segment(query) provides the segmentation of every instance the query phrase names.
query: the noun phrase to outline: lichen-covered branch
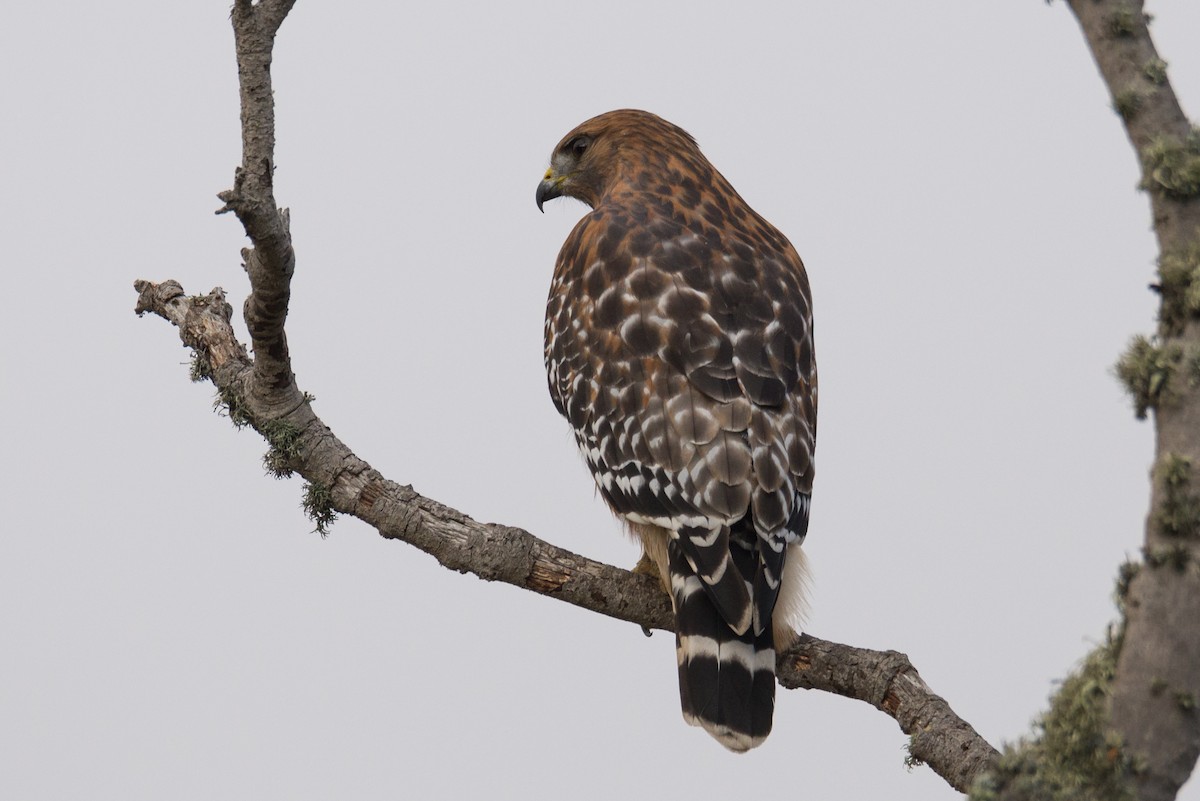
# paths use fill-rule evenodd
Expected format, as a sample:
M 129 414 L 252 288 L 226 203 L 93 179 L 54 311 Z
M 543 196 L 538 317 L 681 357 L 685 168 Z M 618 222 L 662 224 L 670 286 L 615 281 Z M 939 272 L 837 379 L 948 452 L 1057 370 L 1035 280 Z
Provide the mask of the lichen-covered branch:
M 137 313 L 153 313 L 171 322 L 194 353 L 193 378 L 212 380 L 222 403 L 235 425 L 254 427 L 269 443 L 263 466 L 276 477 L 298 472 L 307 482 L 303 503 L 322 533 L 336 513 L 352 515 L 375 527 L 383 537 L 405 541 L 434 556 L 443 566 L 491 581 L 501 581 L 651 629 L 672 630 L 671 603 L 655 579 L 594 561 L 554 546 L 518 528 L 482 523 L 388 479 L 358 457 L 317 417 L 293 375 L 284 331 L 295 264 L 287 211 L 277 207 L 272 188 L 274 115 L 270 68 L 274 37 L 295 0 L 237 1 L 232 12 L 242 105 L 243 158 L 232 189 L 221 193 L 222 211 L 235 213 L 253 245 L 241 253 L 252 291 L 243 308 L 255 356 L 251 359 L 230 326 L 232 311 L 221 289 L 190 297 L 177 282 L 137 281 Z M 779 657 L 779 677 L 785 687 L 826 690 L 870 703 L 895 718 L 903 731 L 911 735 L 910 758 L 926 763 L 957 789 L 963 790 L 997 752 L 927 687 L 904 655 L 830 643 L 807 635 Z
M 1154 229 L 1160 250 L 1158 291 L 1162 301 L 1156 338 L 1136 337 L 1117 369 L 1132 395 L 1140 417 L 1153 408 L 1156 432 L 1156 463 L 1144 544 L 1145 567 L 1130 580 L 1125 599 L 1125 630 L 1111 688 L 1110 721 L 1134 766 L 1134 790 L 1142 801 L 1172 800 L 1191 773 L 1200 753 L 1200 716 L 1175 699 L 1200 697 L 1200 506 L 1200 472 L 1189 467 L 1200 463 L 1200 134 L 1186 117 L 1170 84 L 1168 64 L 1157 53 L 1149 29 L 1150 20 L 1140 0 L 1069 0 L 1142 168 L 1141 186 L 1150 198 Z
M 1189 201 L 1200 195 L 1200 153 L 1196 151 L 1192 125 L 1184 113 L 1171 86 L 1168 65 L 1158 54 L 1149 31 L 1149 19 L 1140 0 L 1069 0 L 1069 5 L 1079 22 L 1088 45 L 1112 96 L 1114 108 L 1121 120 L 1143 168 L 1143 188 L 1148 190 L 1153 210 L 1155 229 L 1165 254 L 1176 246 L 1195 240 L 1197 227 L 1200 223 L 1200 206 Z

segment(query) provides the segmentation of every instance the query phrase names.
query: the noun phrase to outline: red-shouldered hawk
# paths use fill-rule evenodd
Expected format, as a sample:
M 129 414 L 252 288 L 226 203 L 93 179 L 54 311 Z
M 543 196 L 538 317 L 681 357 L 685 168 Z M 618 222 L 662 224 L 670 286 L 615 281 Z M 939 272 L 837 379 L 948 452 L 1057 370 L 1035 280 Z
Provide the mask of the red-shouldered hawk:
M 799 548 L 808 526 L 816 431 L 817 385 L 809 284 L 802 262 L 787 239 L 748 206 L 684 130 L 646 111 L 621 110 L 600 115 L 571 130 L 556 147 L 536 195 L 537 207 L 557 196 L 575 197 L 592 207 L 567 238 L 558 257 L 547 305 L 545 355 L 551 397 L 568 421 L 603 498 L 642 541 L 642 569 L 656 570 L 674 603 L 680 692 L 684 717 L 736 752 L 759 746 L 771 730 L 775 689 L 775 649 L 787 647 L 796 635 L 786 622 L 803 604 L 803 557 Z

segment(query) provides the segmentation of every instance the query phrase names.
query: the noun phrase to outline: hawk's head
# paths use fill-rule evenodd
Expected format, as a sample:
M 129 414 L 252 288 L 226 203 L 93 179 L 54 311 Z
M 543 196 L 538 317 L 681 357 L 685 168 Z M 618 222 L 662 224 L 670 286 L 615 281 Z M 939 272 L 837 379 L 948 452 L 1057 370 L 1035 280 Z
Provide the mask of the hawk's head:
M 623 169 L 652 169 L 658 164 L 665 166 L 668 153 L 691 150 L 699 154 L 695 141 L 686 131 L 649 112 L 627 109 L 607 112 L 580 124 L 562 139 L 551 154 L 551 163 L 537 189 L 536 200 L 539 210 L 547 200 L 562 196 L 574 197 L 594 208 L 602 198 L 623 175 Z

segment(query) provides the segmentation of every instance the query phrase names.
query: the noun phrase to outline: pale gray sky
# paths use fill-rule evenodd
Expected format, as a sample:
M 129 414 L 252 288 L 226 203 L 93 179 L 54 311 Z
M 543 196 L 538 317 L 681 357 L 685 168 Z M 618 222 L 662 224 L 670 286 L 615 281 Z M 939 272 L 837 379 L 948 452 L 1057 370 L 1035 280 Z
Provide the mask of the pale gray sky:
M 687 128 L 744 197 L 794 241 L 813 279 L 822 396 L 817 481 L 807 550 L 815 571 L 810 630 L 819 637 L 908 653 L 927 681 L 994 744 L 1023 734 L 1059 678 L 1104 634 L 1117 564 L 1141 546 L 1152 428 L 1135 420 L 1109 369 L 1131 335 L 1152 328 L 1154 247 L 1136 163 L 1074 21 L 1062 3 L 941 0 L 906 3 L 605 3 L 300 3 L 282 29 L 275 69 L 278 110 L 277 199 L 291 208 L 298 262 L 288 329 L 298 376 L 326 423 L 390 478 L 484 520 L 508 523 L 591 557 L 631 566 L 637 554 L 602 505 L 546 390 L 541 357 L 542 313 L 555 253 L 585 207 L 565 200 L 538 214 L 532 198 L 552 145 L 580 120 L 618 106 L 650 109 Z M 322 542 L 298 508 L 302 484 L 263 476 L 263 441 L 211 412 L 212 387 L 187 382 L 187 353 L 164 321 L 133 316 L 133 279 L 177 279 L 192 293 L 223 285 L 237 309 L 246 292 L 236 219 L 211 215 L 239 157 L 236 79 L 227 2 L 202 2 L 12 3 L 0 28 L 0 258 L 10 301 L 0 318 L 3 534 L 0 555 L 0 797 L 13 799 L 674 798 L 784 793 L 810 799 L 951 799 L 955 794 L 928 769 L 904 770 L 904 738 L 892 720 L 861 704 L 818 693 L 780 691 L 775 732 L 763 748 L 738 758 L 680 720 L 672 639 L 439 567 L 431 558 L 344 518 Z M 1158 0 L 1153 31 L 1186 109 L 1200 110 L 1200 7 L 1190 0 Z

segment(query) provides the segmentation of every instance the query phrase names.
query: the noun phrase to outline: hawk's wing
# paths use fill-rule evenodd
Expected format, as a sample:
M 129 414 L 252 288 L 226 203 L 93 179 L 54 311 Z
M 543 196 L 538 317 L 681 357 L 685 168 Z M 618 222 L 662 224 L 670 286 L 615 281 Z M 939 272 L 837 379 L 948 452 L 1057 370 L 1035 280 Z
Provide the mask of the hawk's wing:
M 754 594 L 765 621 L 775 601 L 785 545 L 805 536 L 812 480 L 817 394 L 809 286 L 802 263 L 789 242 L 762 220 L 766 232 L 753 243 L 716 234 L 710 226 L 702 235 L 678 221 L 606 206 L 590 213 L 576 226 L 560 253 L 548 304 L 545 339 L 550 391 L 558 410 L 572 423 L 579 446 L 606 501 L 628 521 L 657 525 L 671 531 L 724 617 L 735 631 L 744 631 L 750 599 L 729 556 L 730 540 L 759 552 Z

